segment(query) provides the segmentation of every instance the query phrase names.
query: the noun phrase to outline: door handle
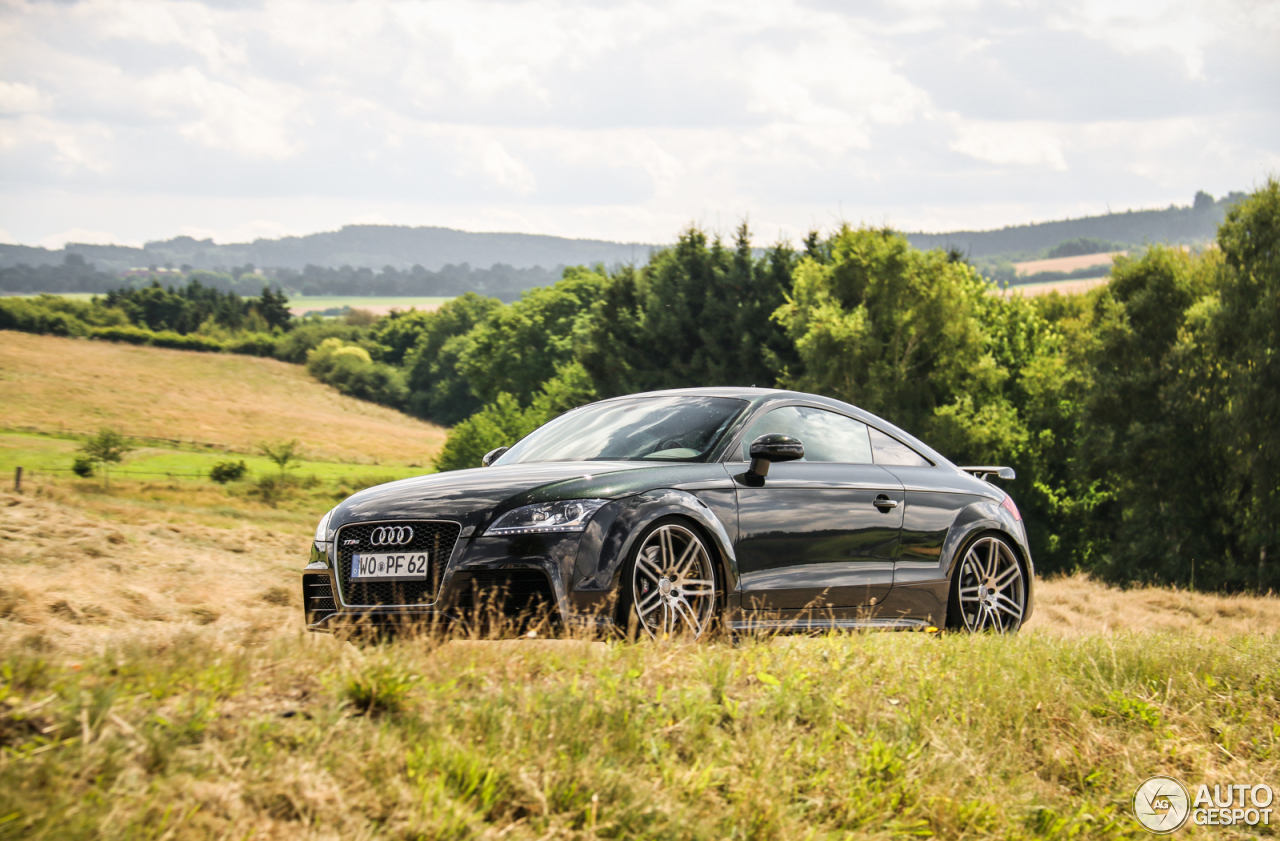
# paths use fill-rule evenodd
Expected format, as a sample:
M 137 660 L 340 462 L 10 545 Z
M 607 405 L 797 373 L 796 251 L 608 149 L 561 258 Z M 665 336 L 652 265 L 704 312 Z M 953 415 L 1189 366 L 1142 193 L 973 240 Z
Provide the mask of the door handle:
M 897 501 L 890 499 L 886 496 L 881 495 L 874 500 L 873 505 L 880 509 L 890 509 L 895 508 L 899 505 Z

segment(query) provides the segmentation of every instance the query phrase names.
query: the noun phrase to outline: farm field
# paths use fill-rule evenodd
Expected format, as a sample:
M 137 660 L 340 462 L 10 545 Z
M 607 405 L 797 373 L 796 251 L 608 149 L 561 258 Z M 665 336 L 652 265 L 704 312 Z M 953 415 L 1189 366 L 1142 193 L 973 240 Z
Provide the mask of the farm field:
M 1013 264 L 1018 275 L 1023 276 L 1052 271 L 1057 272 L 1069 272 L 1096 266 L 1101 270 L 1112 265 L 1115 254 L 1127 255 L 1126 251 L 1108 252 L 1084 255 L 1020 262 Z
M 424 464 L 443 443 L 446 430 L 389 409 L 351 398 L 313 380 L 303 367 L 263 358 L 172 350 L 5 331 L 0 331 L 0 401 L 5 407 L 4 427 L 11 431 L 51 433 L 89 433 L 108 425 L 127 435 L 179 440 L 239 453 L 254 453 L 259 442 L 298 437 L 311 460 L 368 464 Z
M 299 295 L 289 298 L 290 309 L 296 315 L 303 315 L 310 312 L 319 312 L 347 307 L 362 309 L 379 315 L 385 315 L 393 309 L 404 310 L 415 309 L 429 311 L 452 299 L 448 297 L 380 296 L 307 296 Z
M 1055 293 L 1066 295 L 1083 293 L 1108 283 L 1111 278 L 1105 277 L 1065 280 L 1013 285 L 999 291 L 1006 297 L 1017 295 L 1034 296 Z

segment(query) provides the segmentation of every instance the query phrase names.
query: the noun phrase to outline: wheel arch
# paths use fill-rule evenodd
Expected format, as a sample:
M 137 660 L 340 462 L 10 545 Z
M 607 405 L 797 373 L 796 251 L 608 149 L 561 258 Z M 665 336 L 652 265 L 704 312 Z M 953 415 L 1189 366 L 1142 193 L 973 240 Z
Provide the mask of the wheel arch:
M 737 561 L 732 539 L 727 528 L 703 501 L 690 492 L 676 489 L 658 489 L 638 495 L 616 517 L 607 542 L 614 544 L 606 549 L 612 569 L 610 577 L 611 587 L 615 588 L 619 585 L 623 567 L 640 537 L 652 523 L 669 516 L 677 516 L 691 521 L 713 551 L 717 565 L 723 578 L 725 593 L 736 589 L 738 577 Z
M 1034 608 L 1035 576 L 1034 565 L 1021 521 L 1014 518 L 1012 514 L 995 500 L 986 499 L 966 506 L 955 519 L 947 537 L 942 554 L 945 561 L 942 571 L 949 588 L 957 566 L 970 545 L 985 534 L 994 534 L 1003 538 L 1010 546 L 1022 567 L 1026 583 L 1027 601 L 1024 612 L 1023 624 L 1031 618 Z
M 958 563 L 972 545 L 985 537 L 992 536 L 1002 538 L 1012 551 L 1023 572 L 1026 601 L 1019 627 L 1023 627 L 1033 614 L 1034 596 L 1034 571 L 1029 554 L 1022 541 L 1005 529 L 997 527 L 978 527 L 968 531 L 951 560 L 946 579 L 948 596 L 946 624 L 951 625 L 952 594 L 955 586 L 955 578 Z

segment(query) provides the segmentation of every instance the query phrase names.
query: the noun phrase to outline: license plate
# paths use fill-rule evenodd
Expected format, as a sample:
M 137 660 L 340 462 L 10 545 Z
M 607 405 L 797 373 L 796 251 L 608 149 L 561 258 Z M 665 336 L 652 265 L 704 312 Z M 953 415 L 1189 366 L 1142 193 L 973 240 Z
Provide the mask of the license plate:
M 428 569 L 428 554 L 424 552 L 385 554 L 381 553 L 353 554 L 351 561 L 351 579 L 361 581 L 426 581 Z

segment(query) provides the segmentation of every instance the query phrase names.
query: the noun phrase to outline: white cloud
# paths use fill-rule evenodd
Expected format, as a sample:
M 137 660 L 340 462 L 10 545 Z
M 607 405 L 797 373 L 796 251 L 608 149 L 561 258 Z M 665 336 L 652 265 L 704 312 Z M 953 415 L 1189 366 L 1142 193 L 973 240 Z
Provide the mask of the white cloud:
M 1045 7 L 1012 0 L 922 0 L 878 6 L 827 0 L 274 0 L 232 4 L 158 0 L 91 0 L 70 4 L 13 0 L 0 8 L 0 164 L 8 178 L 0 225 L 27 242 L 81 226 L 145 240 L 188 230 L 247 237 L 336 227 L 355 218 L 664 242 L 689 220 L 730 227 L 746 215 L 767 239 L 845 218 L 913 225 L 997 225 L 1095 208 L 1188 202 L 1196 189 L 1238 190 L 1276 166 L 1280 105 L 1270 91 L 1280 84 L 1280 5 L 1239 0 L 1186 0 L 1176 3 L 1076 0 Z
M 1065 171 L 1067 167 L 1057 127 L 1051 124 L 1024 122 L 960 121 L 950 148 L 958 152 L 989 163 L 1022 166 L 1044 166 L 1054 170 Z
M 0 81 L 0 115 L 13 115 L 33 112 L 41 110 L 47 106 L 47 98 L 42 95 L 36 87 L 18 82 L 8 82 Z
M 117 244 L 125 244 L 140 245 L 141 243 L 124 243 L 112 233 L 107 231 L 91 230 L 80 228 L 72 228 L 45 237 L 40 240 L 36 244 L 46 248 L 57 250 L 62 248 L 69 243 L 94 244 L 100 245 Z

